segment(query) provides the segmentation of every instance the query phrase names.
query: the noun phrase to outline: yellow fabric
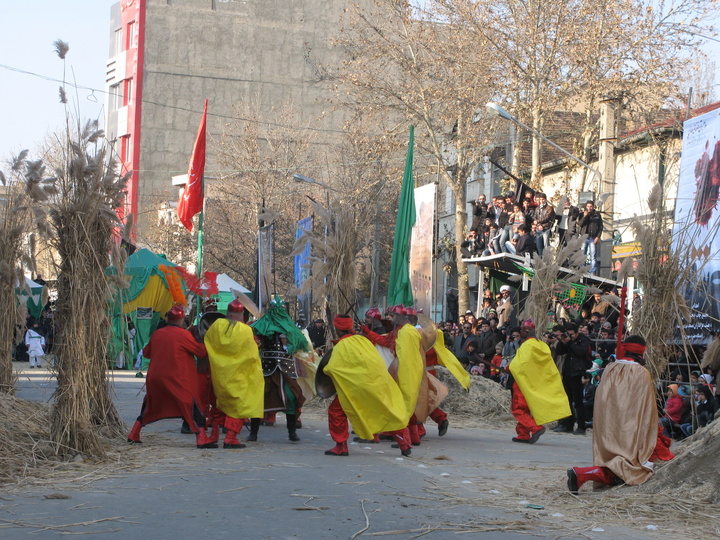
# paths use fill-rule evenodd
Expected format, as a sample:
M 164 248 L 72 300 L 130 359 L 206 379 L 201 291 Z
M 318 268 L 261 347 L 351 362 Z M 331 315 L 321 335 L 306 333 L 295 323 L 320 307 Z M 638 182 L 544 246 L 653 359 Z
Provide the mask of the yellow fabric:
M 222 412 L 234 418 L 261 418 L 264 414 L 264 381 L 258 347 L 254 340 L 252 329 L 243 323 L 231 321 L 227 319 L 219 319 L 211 325 L 204 338 L 211 368 L 211 376 L 218 407 Z
M 437 358 L 438 364 L 446 368 L 466 390 L 469 388 L 471 380 L 470 374 L 463 367 L 459 361 L 449 349 L 445 346 L 444 339 L 444 334 L 441 330 L 437 330 L 437 339 L 434 348 Z
M 535 421 L 539 426 L 571 415 L 569 402 L 563 386 L 560 374 L 553 359 L 548 345 L 536 339 L 532 338 L 525 341 L 520 347 L 510 364 L 509 369 L 523 394 Z
M 303 328 L 302 332 L 308 344 L 308 352 L 300 351 L 296 352 L 295 355 L 298 377 L 296 380 L 301 389 L 303 396 L 305 399 L 304 404 L 306 404 L 315 397 L 316 393 L 315 382 L 317 367 L 322 358 L 315 352 L 307 330 Z
M 403 396 L 407 411 L 407 421 L 411 417 L 415 410 L 425 369 L 424 352 L 421 348 L 421 336 L 417 329 L 407 323 L 399 329 L 396 341 L 396 355 L 398 360 L 397 381 Z
M 356 335 L 341 339 L 333 348 L 331 357 L 324 371 L 333 381 L 341 405 L 359 438 L 372 439 L 375 433 L 404 429 L 409 418 L 406 414 L 402 393 L 388 372 L 384 361 L 370 341 L 362 336 Z
M 593 465 L 607 467 L 628 485 L 640 485 L 652 476 L 652 465 L 649 461 L 657 444 L 658 422 L 655 388 L 649 371 L 639 364 L 623 360 L 608 364 L 596 393 L 593 421 Z
M 163 316 L 173 305 L 173 299 L 168 289 L 163 282 L 159 275 L 152 275 L 142 291 L 135 299 L 123 304 L 123 310 L 126 314 L 134 311 L 138 307 L 152 307 L 154 311 L 161 313 Z

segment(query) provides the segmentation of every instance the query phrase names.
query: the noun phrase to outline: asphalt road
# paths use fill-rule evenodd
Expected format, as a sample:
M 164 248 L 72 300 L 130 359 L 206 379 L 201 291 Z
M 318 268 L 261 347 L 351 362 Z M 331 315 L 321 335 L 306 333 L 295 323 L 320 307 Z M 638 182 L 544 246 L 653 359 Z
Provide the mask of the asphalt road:
M 428 435 L 407 459 L 388 444 L 351 444 L 349 457 L 327 457 L 322 452 L 333 446 L 322 411 L 308 407 L 304 412 L 299 444 L 288 441 L 281 414 L 275 427 L 261 427 L 258 441 L 241 450 L 197 450 L 192 435 L 180 435 L 180 420 L 161 421 L 142 429 L 143 445 L 129 447 L 120 454 L 131 466 L 106 465 L 74 477 L 65 476 L 10 486 L 0 492 L 0 538 L 54 538 L 62 534 L 92 534 L 96 536 L 170 539 L 206 537 L 266 539 L 327 539 L 377 536 L 399 538 L 457 538 L 458 532 L 470 533 L 470 538 L 525 538 L 529 535 L 550 538 L 658 538 L 656 534 L 615 523 L 584 523 L 582 511 L 588 500 L 565 493 L 565 469 L 570 466 L 591 464 L 591 436 L 546 433 L 535 445 L 512 443 L 513 427 L 461 427 L 452 421 L 447 435 L 439 439 L 435 425 L 428 425 Z M 122 371 L 112 375 L 117 404 L 124 420 L 130 425 L 139 412 L 144 380 Z M 50 402 L 55 382 L 47 370 L 29 370 L 26 364 L 15 364 L 19 371 L 18 397 Z

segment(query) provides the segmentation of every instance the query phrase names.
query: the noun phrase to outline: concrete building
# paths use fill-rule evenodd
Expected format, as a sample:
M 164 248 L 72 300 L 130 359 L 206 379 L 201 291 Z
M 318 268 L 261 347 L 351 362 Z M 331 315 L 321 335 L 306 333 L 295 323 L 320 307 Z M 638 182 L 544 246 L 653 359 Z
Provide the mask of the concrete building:
M 313 130 L 318 144 L 329 144 L 336 139 L 343 120 L 342 112 L 333 109 L 331 83 L 325 68 L 341 62 L 342 50 L 335 44 L 346 1 L 323 0 L 121 0 L 111 10 L 110 43 L 106 82 L 108 94 L 106 127 L 107 139 L 112 143 L 125 171 L 132 171 L 125 211 L 136 213 L 140 240 L 144 227 L 154 220 L 161 204 L 177 199 L 177 188 L 171 185 L 171 177 L 186 173 L 205 98 L 209 100 L 207 131 L 208 135 L 206 176 L 219 176 L 216 148 L 224 127 L 241 117 L 236 106 L 241 103 L 257 103 L 258 121 L 262 124 L 266 112 L 292 102 L 300 113 L 293 121 L 297 127 Z

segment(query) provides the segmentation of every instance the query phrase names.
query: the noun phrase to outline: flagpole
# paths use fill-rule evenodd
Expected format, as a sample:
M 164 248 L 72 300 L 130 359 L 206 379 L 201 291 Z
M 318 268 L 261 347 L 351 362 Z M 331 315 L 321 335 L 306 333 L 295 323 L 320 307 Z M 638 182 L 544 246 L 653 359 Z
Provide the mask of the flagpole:
M 198 216 L 198 233 L 197 256 L 197 275 L 202 285 L 203 282 L 203 263 L 204 221 L 204 216 L 205 198 L 203 195 L 203 207 Z M 201 295 L 197 295 L 197 301 L 196 320 L 198 321 L 201 314 L 202 300 Z M 204 188 L 204 175 L 201 180 L 203 193 L 205 193 Z

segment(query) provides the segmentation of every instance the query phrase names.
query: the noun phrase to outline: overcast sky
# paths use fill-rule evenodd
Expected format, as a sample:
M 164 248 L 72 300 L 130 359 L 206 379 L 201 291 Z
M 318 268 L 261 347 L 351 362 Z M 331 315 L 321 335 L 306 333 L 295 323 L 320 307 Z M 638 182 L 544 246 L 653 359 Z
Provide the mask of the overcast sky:
M 0 161 L 5 161 L 23 149 L 35 150 L 47 135 L 61 129 L 64 124 L 65 109 L 59 102 L 58 91 L 63 75 L 63 63 L 53 51 L 53 42 L 58 38 L 69 43 L 70 51 L 66 59 L 66 80 L 90 89 L 67 90 L 73 115 L 79 111 L 81 119 L 96 118 L 103 124 L 105 101 L 104 89 L 105 71 L 109 47 L 108 43 L 110 7 L 118 0 L 0 0 L 0 11 L 4 23 L 0 35 Z M 708 50 L 720 59 L 720 43 L 708 41 Z M 30 73 L 19 73 L 15 68 Z M 720 84 L 720 77 L 716 76 L 716 82 Z

